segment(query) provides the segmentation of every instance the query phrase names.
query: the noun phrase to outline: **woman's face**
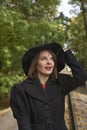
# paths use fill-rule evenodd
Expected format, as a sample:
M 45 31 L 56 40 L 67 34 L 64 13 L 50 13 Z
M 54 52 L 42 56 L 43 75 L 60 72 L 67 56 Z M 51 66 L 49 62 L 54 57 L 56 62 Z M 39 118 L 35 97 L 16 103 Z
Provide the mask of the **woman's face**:
M 52 74 L 54 67 L 54 63 L 55 65 L 52 54 L 50 52 L 46 51 L 42 51 L 40 54 L 38 61 L 37 71 L 39 76 L 43 75 L 44 76 L 50 76 L 48 75 Z

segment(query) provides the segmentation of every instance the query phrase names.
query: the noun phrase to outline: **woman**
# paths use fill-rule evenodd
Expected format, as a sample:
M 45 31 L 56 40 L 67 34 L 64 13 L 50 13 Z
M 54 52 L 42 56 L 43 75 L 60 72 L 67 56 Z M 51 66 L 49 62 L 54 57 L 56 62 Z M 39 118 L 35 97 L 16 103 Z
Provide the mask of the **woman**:
M 70 50 L 64 52 L 60 44 L 54 43 L 49 43 L 51 44 L 46 44 L 38 47 L 32 48 L 25 53 L 22 60 L 23 69 L 28 78 L 21 83 L 17 84 L 16 84 L 12 87 L 11 96 L 11 106 L 14 116 L 17 120 L 19 130 L 67 130 L 64 119 L 64 102 L 66 94 L 75 89 L 81 85 L 84 84 L 87 79 L 87 75 L 86 73 L 77 61 L 73 54 Z M 59 73 L 65 66 L 65 63 L 71 68 L 73 76 L 72 77 L 68 75 Z

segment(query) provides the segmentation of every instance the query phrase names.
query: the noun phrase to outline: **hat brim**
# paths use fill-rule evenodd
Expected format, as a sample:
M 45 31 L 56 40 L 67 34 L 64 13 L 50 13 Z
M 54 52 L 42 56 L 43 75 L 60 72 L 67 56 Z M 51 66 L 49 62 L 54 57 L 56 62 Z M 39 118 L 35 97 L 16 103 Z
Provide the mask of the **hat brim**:
M 46 44 L 32 48 L 27 51 L 24 55 L 22 59 L 22 66 L 25 74 L 28 75 L 28 72 L 33 58 L 41 51 L 46 50 L 50 50 L 56 55 L 57 63 L 57 71 L 60 72 L 65 66 L 65 58 L 63 49 L 60 44 L 56 43 L 48 43 L 50 44 Z

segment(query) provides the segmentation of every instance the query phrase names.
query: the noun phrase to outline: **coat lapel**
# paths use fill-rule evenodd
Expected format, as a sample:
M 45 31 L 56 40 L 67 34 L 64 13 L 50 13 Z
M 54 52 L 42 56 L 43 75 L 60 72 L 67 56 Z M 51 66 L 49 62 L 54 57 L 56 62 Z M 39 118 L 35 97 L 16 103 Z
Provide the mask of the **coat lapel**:
M 28 94 L 35 98 L 37 98 L 37 99 L 49 104 L 50 103 L 50 99 L 51 101 L 52 99 L 57 97 L 60 93 L 60 90 L 58 86 L 56 81 L 53 81 L 49 78 L 46 84 L 46 88 L 44 91 L 43 89 L 41 85 L 41 84 L 38 79 L 29 80 L 31 79 L 29 79 L 25 81 L 25 86 L 24 84 L 25 90 L 27 93 Z
M 25 86 L 24 84 L 25 90 L 27 93 L 29 95 L 33 97 L 38 99 L 39 100 L 40 100 L 49 104 L 49 102 L 43 89 L 41 85 L 41 84 L 38 79 L 35 79 L 31 80 L 29 79 L 25 81 Z

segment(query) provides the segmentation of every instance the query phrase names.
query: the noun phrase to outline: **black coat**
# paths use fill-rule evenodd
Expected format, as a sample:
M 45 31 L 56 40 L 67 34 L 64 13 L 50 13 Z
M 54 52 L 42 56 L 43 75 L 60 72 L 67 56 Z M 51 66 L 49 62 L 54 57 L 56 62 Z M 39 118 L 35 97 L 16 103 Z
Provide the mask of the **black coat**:
M 29 80 L 31 79 L 26 79 L 26 80 L 19 84 L 14 85 L 14 87 L 12 87 L 11 96 L 11 107 L 15 118 L 17 119 L 19 130 L 67 130 L 64 119 L 64 112 L 65 96 L 71 91 L 75 89 L 84 83 L 87 79 L 87 75 L 86 73 L 79 64 L 76 60 L 71 51 L 68 51 L 66 54 L 66 60 L 67 64 L 71 67 L 73 75 L 73 77 L 70 76 L 65 74 L 59 74 L 57 79 L 53 80 L 50 77 L 48 80 L 46 84 L 46 88 L 44 91 L 39 80 L 35 78 L 36 79 Z

